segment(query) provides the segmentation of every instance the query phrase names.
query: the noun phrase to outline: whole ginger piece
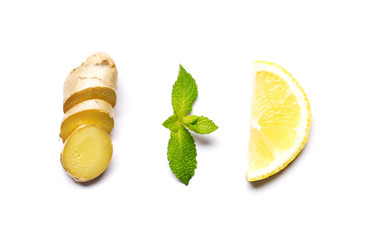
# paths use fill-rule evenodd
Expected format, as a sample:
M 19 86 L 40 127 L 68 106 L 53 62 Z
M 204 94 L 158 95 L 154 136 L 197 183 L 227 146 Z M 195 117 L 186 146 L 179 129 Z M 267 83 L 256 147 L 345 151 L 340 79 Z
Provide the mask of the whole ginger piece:
M 112 143 L 109 134 L 114 126 L 114 107 L 116 103 L 117 75 L 117 70 L 113 59 L 105 53 L 95 53 L 87 58 L 86 62 L 71 71 L 64 84 L 64 100 L 63 107 L 64 115 L 61 126 L 60 136 L 65 144 L 61 153 L 61 161 L 62 165 L 68 174 L 77 182 L 87 182 L 101 175 L 106 169 L 111 161 L 113 150 Z

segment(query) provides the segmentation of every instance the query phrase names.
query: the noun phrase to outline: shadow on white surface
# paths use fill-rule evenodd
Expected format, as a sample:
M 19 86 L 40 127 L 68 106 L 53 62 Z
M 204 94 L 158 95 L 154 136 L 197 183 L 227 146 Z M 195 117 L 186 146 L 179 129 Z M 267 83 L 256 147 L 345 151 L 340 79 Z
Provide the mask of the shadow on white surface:
M 203 135 L 198 134 L 191 132 L 191 134 L 193 137 L 195 141 L 196 145 L 198 145 L 209 146 L 214 145 L 214 139 L 209 136 Z

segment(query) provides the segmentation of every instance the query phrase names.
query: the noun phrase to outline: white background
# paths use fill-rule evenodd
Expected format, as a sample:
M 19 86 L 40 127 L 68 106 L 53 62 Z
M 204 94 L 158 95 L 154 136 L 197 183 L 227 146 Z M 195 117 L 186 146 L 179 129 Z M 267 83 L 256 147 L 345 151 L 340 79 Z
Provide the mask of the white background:
M 0 184 L 0 239 L 271 239 L 367 239 L 368 197 L 367 172 L 368 168 L 367 145 L 368 126 L 367 122 L 368 16 L 365 1 L 191 1 L 152 1 L 61 1 L 57 4 L 50 1 L 0 1 L 0 103 L 1 107 Z M 119 74 L 115 127 L 111 136 L 114 147 L 113 159 L 107 171 L 97 180 L 85 185 L 75 183 L 63 171 L 59 159 L 62 144 L 58 135 L 62 117 L 63 83 L 70 70 L 80 65 L 86 57 L 98 51 L 105 51 L 115 59 Z M 255 60 L 271 61 L 281 65 L 293 75 L 304 89 L 310 101 L 313 115 L 310 138 L 304 150 L 295 161 L 279 174 L 260 183 L 252 184 L 245 179 L 249 130 L 249 116 L 252 80 L 252 65 Z M 193 108 L 193 114 L 208 116 L 220 127 L 217 131 L 207 136 L 196 136 L 198 167 L 188 187 L 181 183 L 171 174 L 166 155 L 169 131 L 160 124 L 171 114 L 171 90 L 178 73 L 180 63 L 192 74 L 198 84 L 199 96 Z

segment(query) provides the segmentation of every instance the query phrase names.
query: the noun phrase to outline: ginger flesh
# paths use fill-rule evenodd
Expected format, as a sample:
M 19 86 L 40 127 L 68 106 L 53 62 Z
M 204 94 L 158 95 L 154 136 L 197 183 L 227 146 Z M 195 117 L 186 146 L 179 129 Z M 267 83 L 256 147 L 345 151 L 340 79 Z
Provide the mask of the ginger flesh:
M 60 136 L 64 142 L 71 133 L 80 126 L 86 124 L 94 124 L 101 127 L 108 133 L 110 133 L 114 125 L 114 121 L 113 118 L 114 114 L 114 110 L 112 106 L 107 102 L 102 100 L 96 99 L 92 99 L 90 100 L 84 101 L 76 105 L 66 112 L 63 119 L 60 131 Z
M 114 90 L 110 88 L 102 87 L 95 87 L 93 88 L 87 88 L 73 94 L 72 96 L 68 98 L 64 104 L 63 109 L 65 113 L 74 106 L 81 102 L 92 99 L 100 99 L 105 101 L 109 103 L 113 107 L 115 106 L 116 102 L 116 94 Z
M 83 125 L 88 124 L 94 124 L 99 126 L 105 130 L 108 134 L 112 131 L 114 124 L 114 120 L 110 117 L 108 113 L 98 110 L 86 110 L 77 113 L 71 116 L 65 120 L 62 124 L 60 134 L 61 139 L 62 138 L 63 142 L 65 142 L 69 136 L 74 130 Z
M 74 131 L 66 141 L 62 154 L 61 161 L 64 168 L 75 181 L 84 182 L 94 179 L 103 173 L 106 169 L 111 161 L 113 149 L 111 139 L 105 130 L 95 125 L 83 125 Z

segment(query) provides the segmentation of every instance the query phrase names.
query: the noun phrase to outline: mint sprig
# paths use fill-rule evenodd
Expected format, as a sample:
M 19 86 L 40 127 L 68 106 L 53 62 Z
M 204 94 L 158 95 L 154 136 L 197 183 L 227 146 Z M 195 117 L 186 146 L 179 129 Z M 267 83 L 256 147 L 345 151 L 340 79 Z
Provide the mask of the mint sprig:
M 170 168 L 176 177 L 182 182 L 187 185 L 194 174 L 195 169 L 197 166 L 197 162 L 196 158 L 197 154 L 196 147 L 194 140 L 188 129 L 199 134 L 208 134 L 219 128 L 212 121 L 206 117 L 193 115 L 187 116 L 192 110 L 192 106 L 198 95 L 197 84 L 191 75 L 180 65 L 178 77 L 173 87 L 172 94 L 172 105 L 174 114 L 167 119 L 162 125 L 171 131 L 167 154 Z

